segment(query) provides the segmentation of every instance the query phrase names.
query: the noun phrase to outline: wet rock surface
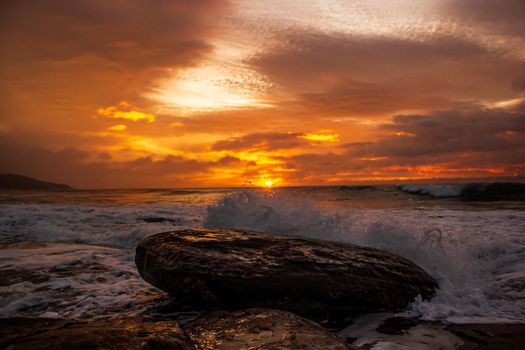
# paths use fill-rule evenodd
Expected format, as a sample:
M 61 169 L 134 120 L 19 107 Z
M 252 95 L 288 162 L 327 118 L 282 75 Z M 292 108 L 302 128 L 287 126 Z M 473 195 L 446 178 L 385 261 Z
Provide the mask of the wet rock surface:
M 185 301 L 208 305 L 261 306 L 290 310 L 312 318 L 328 318 L 348 317 L 349 313 L 358 313 L 376 310 L 400 310 L 420 294 L 425 299 L 432 296 L 436 283 L 430 275 L 409 260 L 381 250 L 339 243 L 310 240 L 264 233 L 237 230 L 191 229 L 153 235 L 142 241 L 136 249 L 136 264 L 142 277 L 151 284 Z
M 347 344 L 342 340 L 311 321 L 283 311 L 255 308 L 233 312 L 214 312 L 195 321 L 186 328 L 189 335 L 195 344 L 202 350 L 223 349 L 253 349 L 270 350 L 285 349 L 338 350 L 359 349 Z
M 400 317 L 393 317 L 383 320 L 376 329 L 376 334 L 367 330 L 363 333 L 362 327 L 366 329 L 366 325 L 341 332 L 339 336 L 358 335 L 359 340 L 354 343 L 365 348 L 375 347 L 391 349 L 393 344 L 402 344 L 402 348 L 410 349 L 414 348 L 421 349 L 466 350 L 496 350 L 525 349 L 525 324 L 448 324 L 438 321 L 427 321 L 419 319 L 411 319 Z
M 0 349 L 26 350 L 77 349 L 84 350 L 93 349 L 134 350 L 132 349 L 151 350 L 163 349 L 168 350 L 197 350 L 176 321 L 147 322 L 139 319 L 119 320 L 100 320 L 78 321 L 51 319 L 27 318 L 2 318 L 0 322 Z
M 400 335 L 406 333 L 410 329 L 418 325 L 418 321 L 414 319 L 405 318 L 401 317 L 393 317 L 383 321 L 376 330 L 377 332 L 385 334 L 394 335 Z
M 498 350 L 525 349 L 525 324 L 459 324 L 457 325 L 448 325 L 445 329 L 460 338 L 465 343 L 458 347 L 460 350 Z

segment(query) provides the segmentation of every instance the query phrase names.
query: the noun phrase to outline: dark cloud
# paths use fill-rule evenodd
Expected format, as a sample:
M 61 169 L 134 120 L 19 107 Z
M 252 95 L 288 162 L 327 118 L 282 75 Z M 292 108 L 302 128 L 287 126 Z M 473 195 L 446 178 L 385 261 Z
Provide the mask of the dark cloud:
M 382 124 L 376 128 L 385 135 L 375 141 L 345 144 L 343 152 L 322 154 L 305 154 L 280 158 L 290 168 L 296 170 L 294 176 L 316 182 L 340 177 L 339 183 L 356 178 L 388 178 L 417 176 L 420 170 L 428 177 L 428 171 L 436 170 L 435 177 L 474 176 L 492 176 L 497 175 L 512 176 L 518 174 L 523 175 L 525 167 L 525 113 L 519 107 L 513 111 L 498 109 L 480 109 L 467 112 L 438 112 L 425 115 L 401 115 L 394 117 L 391 123 Z
M 437 109 L 450 107 L 458 103 L 453 100 L 431 94 L 425 94 L 424 90 L 415 91 L 414 87 L 408 85 L 400 86 L 390 85 L 387 83 L 364 83 L 356 81 L 339 79 L 341 80 L 329 88 L 324 92 L 316 92 L 302 93 L 298 94 L 298 100 L 294 101 L 293 105 L 302 110 L 317 113 L 321 112 L 325 115 L 333 116 L 356 115 L 362 115 L 366 116 L 375 115 L 384 115 L 407 108 L 416 109 Z
M 14 126 L 46 132 L 59 129 L 73 131 L 94 130 L 97 126 L 91 118 L 98 108 L 114 105 L 125 100 L 149 112 L 153 102 L 145 98 L 144 94 L 152 88 L 159 79 L 168 77 L 170 73 L 195 64 L 213 50 L 208 41 L 213 29 L 210 22 L 228 6 L 225 0 L 201 0 L 197 1 L 181 0 L 118 0 L 114 1 L 94 0 L 52 0 L 48 1 L 8 0 L 0 2 L 0 78 L 4 83 L 0 88 L 0 110 L 4 126 Z
M 375 140 L 364 142 L 356 142 L 330 147 L 328 152 L 322 153 L 317 149 L 313 152 L 310 144 L 305 140 L 301 139 L 302 133 L 259 133 L 217 142 L 213 145 L 213 150 L 244 151 L 261 151 L 294 150 L 294 155 L 274 155 L 269 157 L 281 163 L 279 168 L 282 174 L 293 173 L 293 178 L 308 183 L 342 183 L 355 179 L 378 178 L 405 178 L 409 176 L 450 177 L 475 176 L 512 176 L 517 173 L 521 174 L 525 168 L 525 109 L 518 105 L 514 109 L 484 108 L 467 105 L 462 109 L 424 114 L 399 115 L 392 117 L 391 122 L 380 124 L 371 129 L 375 135 Z M 245 176 L 254 176 L 260 173 L 259 169 L 246 169 Z M 271 167 L 263 170 L 272 172 Z
M 225 156 L 221 158 L 215 163 L 218 166 L 223 167 L 234 166 L 248 166 L 246 165 L 253 166 L 257 164 L 254 162 L 247 162 L 233 156 Z
M 248 167 L 254 164 L 231 156 L 224 157 L 216 161 L 198 161 L 184 157 L 171 155 L 158 159 L 154 159 L 150 157 L 142 157 L 129 161 L 114 161 L 102 152 L 93 154 L 73 148 L 68 148 L 55 151 L 38 146 L 22 144 L 10 138 L 0 137 L 0 173 L 15 173 L 51 181 L 66 183 L 79 188 L 119 188 L 142 187 L 170 187 L 201 186 L 209 184 L 210 180 L 206 183 L 199 183 L 198 177 L 204 178 L 213 174 L 213 169 L 234 165 L 242 167 Z
M 525 62 L 515 56 L 493 49 L 489 49 L 472 41 L 452 36 L 434 36 L 421 40 L 376 36 L 363 36 L 301 32 L 292 32 L 283 38 L 283 44 L 261 53 L 248 63 L 296 96 L 295 105 L 312 113 L 363 115 L 389 114 L 408 109 L 449 109 L 460 103 L 483 100 L 488 101 L 511 98 L 515 93 L 510 86 L 517 72 L 525 72 Z
M 331 74 L 348 73 L 355 77 L 361 74 L 367 76 L 372 73 L 386 76 L 390 74 L 399 75 L 392 68 L 428 69 L 429 65 L 477 57 L 486 53 L 485 49 L 474 43 L 453 37 L 434 37 L 424 41 L 390 37 L 316 33 L 306 32 L 293 32 L 283 39 L 285 41 L 279 46 L 254 58 L 251 63 L 274 76 L 281 76 L 286 82 L 294 79 L 308 81 L 311 76 L 320 77 L 326 75 L 329 79 Z
M 471 111 L 467 113 L 455 112 L 438 112 L 428 115 L 403 115 L 395 116 L 392 123 L 382 125 L 380 129 L 391 132 L 391 135 L 377 142 L 361 143 L 354 143 L 348 145 L 351 154 L 355 156 L 382 157 L 380 156 L 395 157 L 399 162 L 402 158 L 425 157 L 431 157 L 442 154 L 457 154 L 467 152 L 485 152 L 522 151 L 525 146 L 525 114 L 515 113 L 500 109 Z
M 66 60 L 83 55 L 94 54 L 108 59 L 130 68 L 137 68 L 180 65 L 189 63 L 200 52 L 209 49 L 209 45 L 201 38 L 206 29 L 205 21 L 225 3 L 219 0 L 181 1 L 157 0 L 119 0 L 115 1 L 89 0 L 70 1 L 66 0 L 37 1 L 19 0 L 6 0 L 1 3 L 0 27 L 2 31 L 1 40 L 4 55 L 12 62 L 25 63 L 32 61 Z
M 269 108 L 244 108 L 203 112 L 173 118 L 171 109 L 164 109 L 166 115 L 155 113 L 156 123 L 146 124 L 131 123 L 120 133 L 110 130 L 116 121 L 96 117 L 96 109 L 114 105 L 125 100 L 146 113 L 163 110 L 161 104 L 146 97 L 163 81 L 192 66 L 206 67 L 214 42 L 222 49 L 238 34 L 235 49 L 243 48 L 248 37 L 233 21 L 234 32 L 217 19 L 229 7 L 225 0 L 52 0 L 48 1 L 0 0 L 0 89 L 0 132 L 13 138 L 0 142 L 0 171 L 14 172 L 82 187 L 197 186 L 215 171 L 226 169 L 224 177 L 243 174 L 248 178 L 277 173 L 281 178 L 323 182 L 328 179 L 405 176 L 418 173 L 419 169 L 440 167 L 452 173 L 481 172 L 496 167 L 507 174 L 524 167 L 524 106 L 518 106 L 514 110 L 488 109 L 479 106 L 510 106 L 525 95 L 525 64 L 520 46 L 525 29 L 524 0 L 452 0 L 434 34 L 415 33 L 410 37 L 353 35 L 309 29 L 274 33 L 270 24 L 271 40 L 252 44 L 259 53 L 234 68 L 254 69 L 268 80 L 269 88 L 264 92 Z M 334 130 L 348 144 L 318 143 L 305 139 L 306 134 L 286 130 Z M 264 152 L 265 160 L 258 164 L 236 158 L 235 152 Z M 165 151 L 175 144 L 179 153 L 188 152 L 188 156 L 142 156 L 153 149 Z M 229 155 L 211 162 L 209 151 L 223 151 Z M 140 141 L 150 142 L 160 148 L 140 147 Z M 211 143 L 229 135 L 244 135 Z M 233 79 L 225 88 L 238 84 Z
M 514 79 L 512 83 L 512 88 L 516 91 L 521 92 L 525 92 L 525 75 L 523 76 L 521 76 Z
M 522 0 L 456 0 L 450 4 L 449 10 L 454 14 L 459 15 L 462 22 L 469 21 L 476 27 L 486 27 L 489 31 L 520 36 L 525 36 L 525 2 Z
M 227 151 L 257 150 L 274 151 L 274 150 L 295 148 L 302 146 L 307 145 L 306 141 L 298 137 L 303 134 L 297 133 L 282 133 L 272 132 L 270 133 L 260 133 L 250 134 L 240 137 L 216 142 L 212 147 L 213 150 L 220 151 L 229 150 Z

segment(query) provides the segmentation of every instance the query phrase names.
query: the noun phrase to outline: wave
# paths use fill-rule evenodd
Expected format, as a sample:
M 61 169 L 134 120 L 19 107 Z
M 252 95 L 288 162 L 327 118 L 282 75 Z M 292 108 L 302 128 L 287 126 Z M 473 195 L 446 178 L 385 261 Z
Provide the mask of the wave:
M 144 238 L 155 233 L 191 227 L 196 227 L 201 225 L 204 212 L 204 207 L 190 206 L 158 205 L 116 206 L 60 205 L 35 204 L 26 205 L 0 205 L 0 243 L 33 242 L 60 243 L 75 243 L 99 245 L 122 248 L 133 248 Z
M 133 317 L 147 310 L 163 293 L 141 279 L 134 265 L 134 255 L 131 251 L 90 245 L 55 243 L 57 244 L 17 244 L 1 250 L 0 270 L 4 284 L 0 286 L 0 317 L 17 316 L 55 318 L 87 318 L 119 314 L 126 317 Z
M 428 185 L 406 184 L 398 186 L 398 190 L 405 192 L 417 194 L 427 195 L 438 198 L 451 197 L 457 197 L 469 200 L 525 200 L 525 183 L 498 182 L 500 183 L 479 183 L 457 184 L 434 184 Z
M 224 196 L 217 204 L 208 207 L 204 225 L 211 228 L 234 228 L 345 242 L 378 248 L 406 257 L 424 268 L 438 280 L 440 288 L 435 298 L 428 302 L 416 300 L 406 312 L 430 320 L 446 320 L 459 323 L 477 318 L 513 322 L 525 322 L 525 275 L 522 271 L 525 264 L 525 239 L 521 233 L 525 220 L 525 215 L 521 210 L 509 215 L 509 211 L 467 211 L 432 209 L 414 211 L 405 209 L 375 210 L 361 210 L 322 208 L 309 201 L 288 195 L 284 192 L 241 191 Z
M 208 206 L 204 226 L 212 228 L 229 228 L 258 231 L 316 239 L 337 241 L 364 245 L 386 250 L 406 257 L 416 262 L 438 277 L 445 271 L 450 277 L 457 262 L 455 256 L 449 256 L 454 247 L 444 247 L 453 243 L 453 239 L 438 227 L 426 227 L 421 224 L 404 225 L 394 217 L 385 214 L 385 210 L 355 210 L 319 207 L 314 203 L 302 198 L 292 197 L 283 192 L 276 191 L 268 193 L 253 191 L 241 191 L 223 197 L 216 205 Z M 406 215 L 406 211 L 398 211 L 398 219 L 402 219 Z M 449 248 L 449 254 L 445 253 Z
M 345 222 L 343 217 L 336 213 L 326 213 L 320 210 L 311 202 L 287 195 L 280 195 L 278 190 L 271 192 L 261 192 L 254 190 L 244 190 L 223 196 L 216 205 L 208 206 L 204 226 L 215 228 L 232 228 L 258 231 L 281 234 L 296 235 L 312 238 L 318 238 L 321 231 L 325 239 L 340 240 L 343 227 L 348 227 L 351 223 Z
M 439 198 L 444 197 L 460 197 L 466 185 L 416 185 L 410 184 L 408 185 L 401 185 L 397 187 L 401 191 L 410 193 L 428 195 Z
M 285 189 L 270 191 L 247 189 L 226 194 L 211 206 L 207 201 L 181 205 L 136 205 L 8 204 L 0 205 L 0 243 L 26 242 L 77 243 L 118 247 L 129 253 L 142 238 L 158 232 L 202 226 L 245 229 L 317 239 L 345 242 L 380 248 L 405 257 L 421 266 L 439 280 L 440 288 L 435 298 L 428 302 L 417 300 L 406 311 L 424 318 L 460 322 L 474 318 L 506 320 L 510 322 L 525 321 L 525 237 L 523 233 L 525 226 L 525 210 L 491 210 L 487 207 L 483 210 L 462 210 L 439 207 L 401 207 L 373 209 L 346 207 L 321 206 L 322 201 L 312 199 L 327 196 Z
M 338 189 L 340 191 L 377 191 L 378 189 L 377 187 L 368 185 L 357 185 L 353 186 L 339 186 Z

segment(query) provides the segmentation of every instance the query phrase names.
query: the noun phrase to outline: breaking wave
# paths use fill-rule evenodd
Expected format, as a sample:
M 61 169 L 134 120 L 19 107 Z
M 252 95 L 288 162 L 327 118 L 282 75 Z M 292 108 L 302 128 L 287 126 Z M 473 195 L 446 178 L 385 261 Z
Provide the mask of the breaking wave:
M 227 194 L 211 205 L 208 197 L 189 198 L 180 204 L 114 205 L 96 205 L 92 203 L 65 204 L 0 204 L 0 243 L 38 242 L 57 243 L 30 250 L 12 248 L 12 257 L 0 261 L 0 270 L 23 269 L 37 275 L 34 281 L 0 288 L 8 296 L 0 299 L 0 314 L 39 315 L 40 309 L 58 312 L 60 317 L 82 317 L 86 315 L 110 313 L 136 297 L 128 298 L 131 285 L 139 295 L 150 295 L 149 286 L 138 282 L 133 261 L 133 249 L 142 238 L 158 232 L 201 226 L 246 229 L 358 244 L 383 249 L 410 259 L 431 273 L 440 282 L 440 290 L 430 302 L 416 300 L 405 312 L 430 320 L 446 320 L 452 322 L 525 322 L 525 211 L 485 205 L 480 210 L 470 206 L 457 207 L 428 206 L 361 208 L 348 206 L 354 201 L 345 202 L 345 207 L 335 207 L 338 191 L 318 187 L 313 189 L 277 189 L 273 191 L 243 190 Z M 61 288 L 70 288 L 72 301 L 86 294 L 99 297 L 94 303 L 74 303 L 67 307 L 53 304 Z M 71 276 L 63 273 L 61 269 L 51 271 L 49 266 L 73 266 L 83 273 Z M 49 249 L 58 249 L 52 260 L 45 260 Z M 360 198 L 352 192 L 352 198 Z M 101 265 L 102 270 L 92 268 Z
M 453 322 L 486 321 L 513 322 L 525 322 L 525 239 L 522 234 L 525 223 L 525 214 L 521 211 L 475 211 L 435 209 L 421 210 L 394 209 L 386 210 L 362 210 L 323 208 L 307 200 L 290 196 L 279 190 L 271 192 L 245 190 L 224 196 L 217 204 L 208 207 L 204 225 L 211 228 L 234 228 L 345 242 L 379 248 L 406 257 L 424 268 L 438 280 L 441 289 L 429 303 L 417 299 L 407 311 L 429 320 L 447 320 Z
M 458 197 L 469 200 L 525 200 L 525 183 L 499 182 L 501 183 L 479 183 L 457 184 L 435 184 L 429 185 L 407 184 L 398 186 L 399 191 L 417 194 L 427 195 L 438 198 L 454 197 Z

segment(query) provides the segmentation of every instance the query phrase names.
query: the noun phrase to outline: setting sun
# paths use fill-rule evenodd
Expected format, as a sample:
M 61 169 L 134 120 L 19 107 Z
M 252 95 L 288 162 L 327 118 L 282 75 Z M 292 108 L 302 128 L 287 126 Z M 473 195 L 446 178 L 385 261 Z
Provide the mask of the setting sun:
M 271 187 L 275 184 L 271 181 L 265 181 L 265 183 L 264 183 L 266 187 Z

